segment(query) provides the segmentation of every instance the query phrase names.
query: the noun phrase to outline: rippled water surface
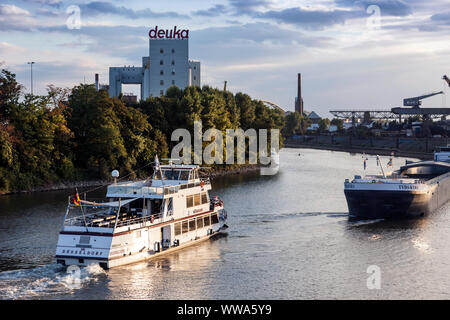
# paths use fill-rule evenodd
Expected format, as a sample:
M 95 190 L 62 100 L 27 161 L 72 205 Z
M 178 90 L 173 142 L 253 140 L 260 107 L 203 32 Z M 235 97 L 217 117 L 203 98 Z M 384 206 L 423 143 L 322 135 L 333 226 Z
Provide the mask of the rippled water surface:
M 363 172 L 361 155 L 308 149 L 283 149 L 280 155 L 280 173 L 274 176 L 245 175 L 215 179 L 211 195 L 219 195 L 224 201 L 229 217 L 227 235 L 194 246 L 159 259 L 135 264 L 105 271 L 93 266 L 81 270 L 80 283 L 74 286 L 65 269 L 54 264 L 53 257 L 69 191 L 26 194 L 0 197 L 0 298 L 7 299 L 248 299 L 349 299 L 450 298 L 450 203 L 429 216 L 418 220 L 349 222 L 343 188 L 344 179 Z M 377 265 L 381 271 L 381 290 L 368 290 L 367 285 L 367 267 Z M 368 172 L 377 173 L 376 163 L 372 161 L 368 165 Z M 404 158 L 394 158 L 394 168 L 404 164 Z

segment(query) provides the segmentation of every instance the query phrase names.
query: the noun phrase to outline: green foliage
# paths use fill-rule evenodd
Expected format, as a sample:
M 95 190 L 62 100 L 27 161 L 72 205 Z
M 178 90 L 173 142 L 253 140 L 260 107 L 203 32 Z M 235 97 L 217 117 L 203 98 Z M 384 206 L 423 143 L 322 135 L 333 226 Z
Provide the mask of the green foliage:
M 274 110 L 242 93 L 235 94 L 205 86 L 201 88 L 192 86 L 182 90 L 174 86 L 168 89 L 166 95 L 161 97 L 151 97 L 134 105 L 125 105 L 120 98 L 110 98 L 105 90 L 97 91 L 93 85 L 80 84 L 71 89 L 48 86 L 48 95 L 42 96 L 23 95 L 22 86 L 16 82 L 15 75 L 5 70 L 0 71 L 0 193 L 31 189 L 37 186 L 63 181 L 109 178 L 111 170 L 120 169 L 121 175 L 130 174 L 130 178 L 148 176 L 150 168 L 148 165 L 157 154 L 160 158 L 168 157 L 170 148 L 178 142 L 171 142 L 171 134 L 175 129 L 185 128 L 193 132 L 194 121 L 202 121 L 203 129 L 215 128 L 225 133 L 226 129 L 282 129 L 285 123 L 284 114 L 278 110 Z
M 319 125 L 319 130 L 320 132 L 324 132 L 324 131 L 328 130 L 328 128 L 330 124 L 330 120 L 327 118 L 323 118 L 321 119 L 320 119 L 318 123 Z
M 343 119 L 333 118 L 330 122 L 331 125 L 335 125 L 336 126 L 338 131 L 340 131 L 344 129 L 344 123 Z
M 283 134 L 286 138 L 287 137 L 297 134 L 302 135 L 306 133 L 306 129 L 310 126 L 312 122 L 309 118 L 305 118 L 304 116 L 297 112 L 290 112 L 286 117 L 285 121 L 285 125 L 283 129 Z

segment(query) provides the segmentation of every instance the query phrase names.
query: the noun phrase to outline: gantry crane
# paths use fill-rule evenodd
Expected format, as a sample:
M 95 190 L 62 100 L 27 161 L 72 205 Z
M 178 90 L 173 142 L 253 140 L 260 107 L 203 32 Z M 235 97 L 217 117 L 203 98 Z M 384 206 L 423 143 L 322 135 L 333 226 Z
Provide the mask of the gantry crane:
M 446 76 L 448 75 L 445 75 L 441 78 L 446 81 L 450 88 L 450 79 Z
M 409 98 L 405 98 L 403 101 L 404 106 L 411 106 L 414 108 L 419 108 L 421 104 L 421 100 L 429 97 L 445 93 L 442 91 L 438 92 L 436 92 L 420 96 Z

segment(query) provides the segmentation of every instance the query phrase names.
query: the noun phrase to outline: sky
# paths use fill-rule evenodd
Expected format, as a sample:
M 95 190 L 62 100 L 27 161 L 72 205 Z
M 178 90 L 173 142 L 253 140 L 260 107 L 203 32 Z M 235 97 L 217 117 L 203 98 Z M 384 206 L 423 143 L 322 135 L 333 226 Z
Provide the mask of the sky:
M 404 98 L 442 90 L 445 94 L 423 100 L 423 107 L 450 106 L 449 88 L 442 79 L 443 74 L 450 75 L 450 0 L 226 0 L 210 1 L 202 0 L 128 1 L 120 0 L 86 1 L 38 0 L 2 0 L 0 4 L 0 65 L 16 74 L 18 81 L 30 90 L 30 66 L 27 62 L 33 61 L 33 89 L 35 94 L 45 94 L 47 85 L 70 87 L 84 82 L 94 83 L 94 73 L 99 73 L 101 83 L 108 84 L 108 67 L 130 65 L 141 66 L 141 58 L 149 53 L 148 31 L 155 26 L 169 30 L 174 26 L 189 30 L 189 58 L 201 61 L 201 83 L 222 89 L 225 79 L 229 91 L 248 93 L 252 98 L 270 101 L 293 112 L 296 93 L 297 72 L 302 74 L 302 91 L 305 109 L 330 118 L 329 109 L 387 109 L 401 105 Z M 126 85 L 122 91 L 139 93 L 139 87 Z

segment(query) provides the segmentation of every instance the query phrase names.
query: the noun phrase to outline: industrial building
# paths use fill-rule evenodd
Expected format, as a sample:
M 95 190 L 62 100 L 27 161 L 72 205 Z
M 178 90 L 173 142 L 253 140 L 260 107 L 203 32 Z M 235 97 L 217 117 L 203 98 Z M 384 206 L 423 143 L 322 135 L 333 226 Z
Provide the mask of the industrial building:
M 149 56 L 142 58 L 142 67 L 129 66 L 109 68 L 109 87 L 108 92 L 111 97 L 118 97 L 122 92 L 122 84 L 140 84 L 141 98 L 144 100 L 151 96 L 159 96 L 164 95 L 169 87 L 176 86 L 183 89 L 188 86 L 200 86 L 200 61 L 189 60 L 189 54 L 188 37 L 179 38 L 175 37 L 160 37 L 152 36 L 152 30 L 157 30 L 157 27 L 149 31 Z

